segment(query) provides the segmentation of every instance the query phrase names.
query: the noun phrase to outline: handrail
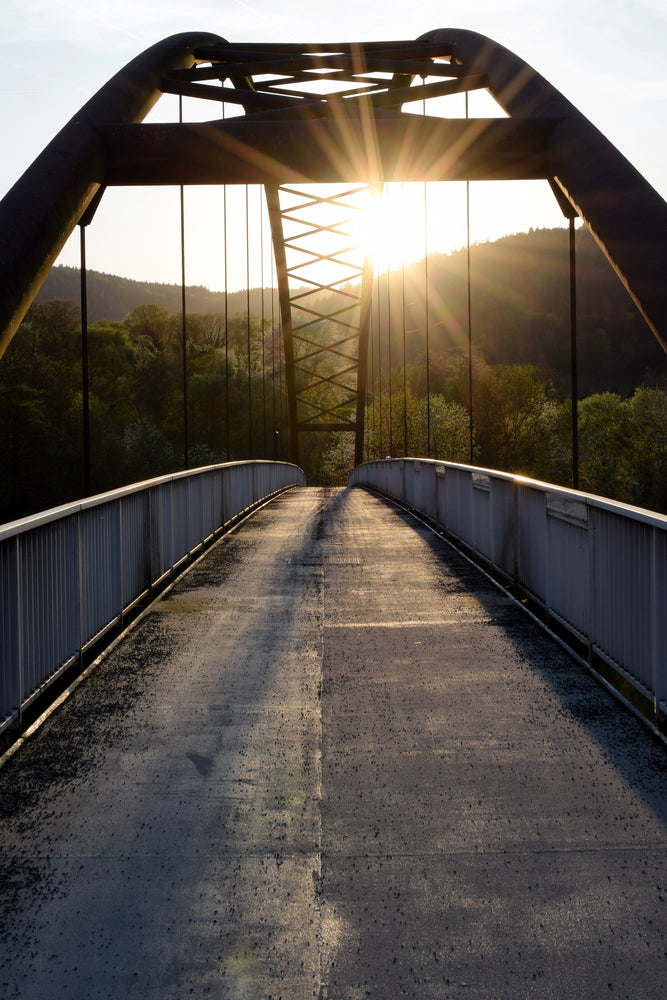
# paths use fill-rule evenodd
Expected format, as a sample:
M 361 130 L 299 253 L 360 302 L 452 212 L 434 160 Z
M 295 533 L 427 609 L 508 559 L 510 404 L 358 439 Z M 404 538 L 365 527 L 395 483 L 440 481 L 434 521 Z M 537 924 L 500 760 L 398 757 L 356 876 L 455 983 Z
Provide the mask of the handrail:
M 149 480 L 0 526 L 0 732 L 21 727 L 25 710 L 70 668 L 82 666 L 85 654 L 126 623 L 128 616 L 224 531 L 260 503 L 289 487 L 306 485 L 300 468 L 286 463 L 251 461 L 214 465 Z
M 421 459 L 382 460 L 363 464 L 352 471 L 348 486 L 368 486 L 417 510 L 503 585 L 524 599 L 537 616 L 643 712 L 662 725 L 667 718 L 667 517 L 619 502 L 506 473 L 447 462 Z

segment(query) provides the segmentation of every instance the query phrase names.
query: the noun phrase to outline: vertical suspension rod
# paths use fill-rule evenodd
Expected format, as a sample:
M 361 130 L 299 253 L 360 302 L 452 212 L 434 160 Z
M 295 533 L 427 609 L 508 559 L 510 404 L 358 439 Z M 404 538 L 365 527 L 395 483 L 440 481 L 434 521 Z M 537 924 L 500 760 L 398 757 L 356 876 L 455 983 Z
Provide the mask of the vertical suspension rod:
M 253 437 L 252 430 L 252 392 L 251 369 L 251 334 L 250 311 L 250 244 L 249 221 L 249 187 L 246 183 L 245 190 L 246 241 L 246 310 L 247 368 L 247 395 L 248 417 L 248 448 L 247 459 L 252 458 Z
M 82 346 L 82 404 L 83 438 L 84 496 L 89 496 L 91 492 L 90 422 L 89 403 L 89 369 L 88 336 L 87 275 L 85 225 L 83 220 L 80 224 L 80 268 L 81 290 L 81 324 Z
M 226 460 L 230 461 L 230 425 L 229 386 L 229 354 L 228 293 L 228 257 L 227 234 L 227 185 L 223 184 L 223 243 L 224 265 L 224 327 L 225 359 L 225 446 Z M 224 97 L 222 103 L 222 120 L 226 118 Z M 224 80 L 222 86 L 224 90 Z
M 298 424 L 297 417 L 295 365 L 288 277 L 283 228 L 280 208 L 279 191 L 277 185 L 265 185 L 265 192 L 271 229 L 278 286 L 279 301 L 282 329 L 282 339 L 285 364 L 285 377 L 287 385 L 287 417 L 289 432 L 291 461 L 298 465 L 299 460 Z
M 391 303 L 391 273 L 389 261 L 387 258 L 386 275 L 387 273 L 387 319 L 388 341 L 388 367 L 389 389 L 389 454 L 392 459 L 394 456 L 393 433 L 393 397 L 392 374 L 392 353 L 391 348 L 392 326 Z
M 357 361 L 357 397 L 355 443 L 355 466 L 360 464 L 363 460 L 367 381 L 368 377 L 368 358 L 374 266 L 373 258 L 371 252 L 366 252 L 364 258 L 360 307 L 359 316 L 359 331 Z
M 186 315 L 185 230 L 184 195 L 184 187 L 180 184 L 180 227 L 181 249 L 181 302 L 182 324 L 182 381 L 183 403 L 183 429 L 184 469 L 188 468 L 189 449 L 188 444 L 188 403 L 187 380 L 187 322 Z M 179 95 L 179 124 L 183 121 L 182 97 Z
M 258 185 L 259 201 L 260 245 L 260 275 L 261 297 L 261 314 L 260 323 L 262 347 L 262 458 L 267 459 L 266 424 L 266 390 L 265 367 L 265 312 L 264 289 L 264 243 L 263 220 L 263 189 Z
M 428 255 L 428 217 L 427 194 L 427 183 L 424 181 L 424 275 L 425 287 L 424 291 L 425 301 L 425 339 L 426 361 L 426 385 L 427 407 L 427 458 L 431 457 L 431 420 L 430 397 L 430 355 L 429 332 L 429 278 Z
M 474 458 L 473 435 L 473 377 L 472 354 L 472 318 L 471 295 L 471 255 L 470 232 L 470 182 L 466 179 L 466 238 L 467 260 L 467 302 L 468 342 L 468 395 L 469 417 L 469 460 L 472 465 Z M 469 118 L 468 92 L 465 92 L 465 118 Z
M 378 356 L 378 385 L 379 407 L 379 457 L 382 458 L 384 453 L 383 442 L 383 422 L 384 418 L 383 409 L 382 359 L 382 331 L 381 308 L 381 287 L 380 274 L 378 276 L 376 300 L 377 316 Z
M 577 362 L 577 313 L 576 280 L 575 218 L 572 214 L 569 219 L 569 274 L 570 296 L 570 330 L 571 364 L 572 450 L 572 480 L 574 490 L 579 488 L 578 421 L 578 385 Z
M 401 267 L 402 293 L 402 327 L 403 349 L 403 407 L 404 441 L 404 457 L 408 457 L 408 427 L 407 404 L 407 369 L 406 330 L 406 311 L 405 288 L 405 251 L 403 249 Z M 401 182 L 401 189 L 402 201 L 404 194 L 404 186 Z

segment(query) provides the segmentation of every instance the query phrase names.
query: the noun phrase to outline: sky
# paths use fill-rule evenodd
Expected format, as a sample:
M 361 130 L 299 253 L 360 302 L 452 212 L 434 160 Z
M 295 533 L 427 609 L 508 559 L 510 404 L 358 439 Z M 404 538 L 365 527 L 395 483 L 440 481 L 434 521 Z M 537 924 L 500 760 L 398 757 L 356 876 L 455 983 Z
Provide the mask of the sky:
M 415 6 L 394 0 L 338 0 L 333 4 L 287 0 L 188 0 L 40 0 L 3 0 L 3 30 L 0 42 L 0 135 L 0 196 L 7 191 L 60 128 L 120 68 L 154 42 L 180 31 L 211 31 L 231 41 L 338 41 L 411 39 L 435 28 L 467 28 L 491 37 L 527 61 L 587 116 L 667 199 L 667 0 L 559 0 L 537 5 L 534 0 L 455 0 L 446 4 L 423 0 Z M 180 196 L 176 188 L 107 190 L 87 237 L 88 268 L 144 280 L 180 282 Z M 546 182 L 483 184 L 470 185 L 470 225 L 472 242 L 494 239 L 506 233 L 564 224 Z M 223 289 L 222 191 L 213 188 L 186 188 L 186 282 Z M 465 238 L 465 184 L 429 185 L 429 230 L 410 232 L 407 223 L 401 234 L 408 257 L 423 257 L 423 249 L 448 251 L 462 245 Z M 268 238 L 258 189 L 250 189 L 249 208 L 255 231 L 261 230 L 263 250 L 253 252 L 250 285 L 269 284 Z M 246 287 L 247 272 L 244 236 L 228 254 L 228 289 Z M 238 188 L 228 196 L 228 232 L 245 233 L 245 191 Z M 150 115 L 152 121 L 176 121 L 177 98 L 164 97 Z M 76 232 L 59 257 L 60 264 L 79 265 L 79 244 Z M 483 94 L 470 95 L 470 115 L 489 115 L 489 99 Z M 406 218 L 420 216 L 420 211 L 407 206 Z M 185 119 L 198 116 L 185 105 Z

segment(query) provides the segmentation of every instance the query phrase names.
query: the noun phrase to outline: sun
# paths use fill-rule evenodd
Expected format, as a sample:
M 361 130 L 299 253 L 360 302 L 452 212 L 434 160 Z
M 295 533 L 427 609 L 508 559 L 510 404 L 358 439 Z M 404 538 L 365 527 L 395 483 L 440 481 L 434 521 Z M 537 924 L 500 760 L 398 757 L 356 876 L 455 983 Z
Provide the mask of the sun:
M 393 270 L 404 264 L 423 259 L 428 251 L 428 232 L 425 228 L 425 202 L 424 185 L 419 183 L 386 184 L 382 192 L 372 196 L 354 224 L 353 231 L 361 247 L 373 257 L 376 272 L 388 269 Z

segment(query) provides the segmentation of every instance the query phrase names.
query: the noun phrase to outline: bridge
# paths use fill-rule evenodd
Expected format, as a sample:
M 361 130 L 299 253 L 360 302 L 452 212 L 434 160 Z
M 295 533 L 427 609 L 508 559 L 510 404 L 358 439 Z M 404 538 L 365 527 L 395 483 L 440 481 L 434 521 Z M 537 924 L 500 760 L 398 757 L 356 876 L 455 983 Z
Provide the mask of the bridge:
M 277 267 L 288 392 L 292 463 L 246 460 L 178 472 L 0 526 L 1 735 L 9 746 L 0 766 L 3 888 L 0 898 L 2 996 L 433 997 L 624 996 L 654 998 L 664 995 L 667 786 L 663 730 L 667 703 L 667 520 L 664 516 L 519 476 L 425 457 L 383 458 L 364 453 L 372 268 L 355 262 L 340 283 L 311 278 L 314 288 L 347 298 L 350 272 L 359 276 L 359 290 L 325 317 L 332 340 L 312 342 L 323 315 L 296 290 L 290 230 L 301 183 L 343 183 L 319 203 L 339 208 L 357 182 L 372 192 L 387 179 L 544 177 L 570 220 L 581 216 L 609 257 L 653 333 L 663 342 L 665 328 L 664 252 L 667 206 L 608 142 L 535 72 L 506 50 L 471 33 L 443 31 L 411 43 L 244 48 L 207 34 L 172 38 L 139 57 L 83 108 L 0 205 L 3 346 L 7 345 L 65 238 L 79 224 L 83 238 L 107 185 L 136 183 L 262 183 L 265 187 Z M 297 461 L 304 434 L 350 432 L 358 461 L 345 490 L 309 488 Z M 243 116 L 197 126 L 139 125 L 154 99 L 167 92 L 241 105 Z M 480 122 L 407 116 L 402 106 L 486 87 L 511 117 Z M 312 224 L 315 235 L 334 231 L 348 240 L 342 221 Z M 321 83 L 332 76 L 350 87 L 322 94 Z M 316 262 L 337 257 L 338 251 L 311 251 Z M 329 389 L 324 407 L 314 387 Z

